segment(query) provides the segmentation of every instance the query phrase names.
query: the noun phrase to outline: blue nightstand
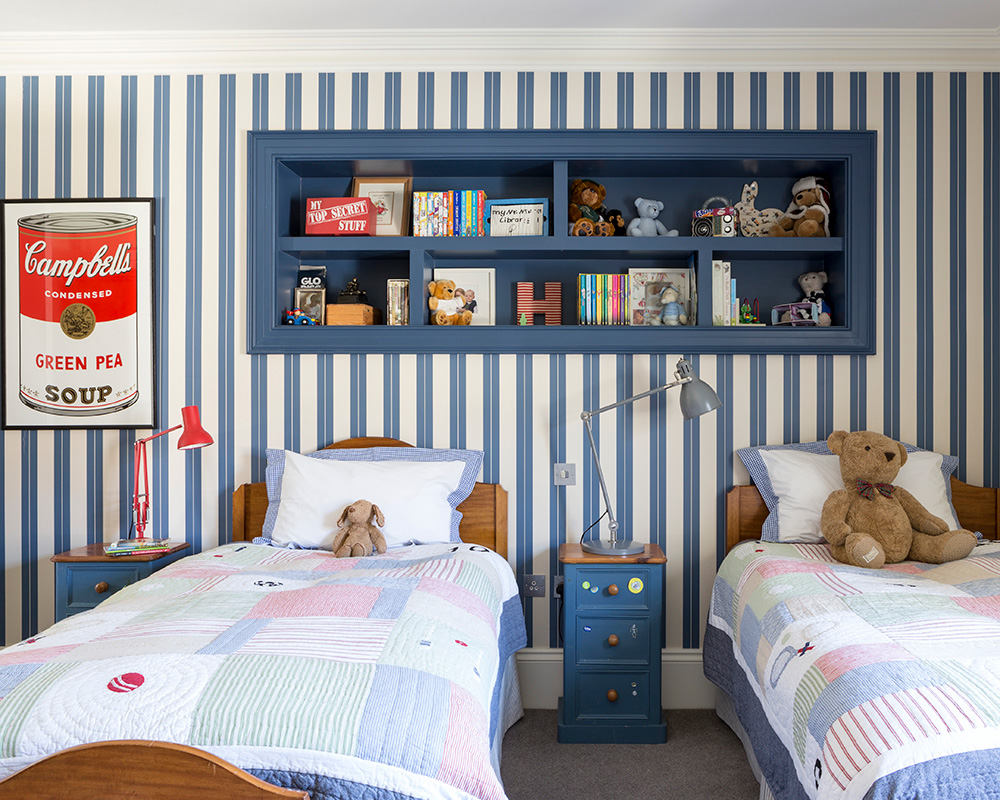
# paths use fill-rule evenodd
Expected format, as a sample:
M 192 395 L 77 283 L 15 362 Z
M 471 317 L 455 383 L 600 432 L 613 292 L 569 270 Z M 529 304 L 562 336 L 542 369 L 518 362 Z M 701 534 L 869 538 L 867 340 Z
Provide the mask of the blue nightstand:
M 68 616 L 93 608 L 112 594 L 185 556 L 190 545 L 185 542 L 175 546 L 167 553 L 110 557 L 104 554 L 104 543 L 92 544 L 52 556 L 51 560 L 56 564 L 56 600 L 55 615 L 57 623 Z
M 646 545 L 642 554 L 631 556 L 607 556 L 585 553 L 579 544 L 562 544 L 558 553 L 564 570 L 564 696 L 559 700 L 558 735 L 559 742 L 653 743 L 666 741 L 666 728 L 661 709 L 661 653 L 662 603 L 665 556 L 659 545 Z

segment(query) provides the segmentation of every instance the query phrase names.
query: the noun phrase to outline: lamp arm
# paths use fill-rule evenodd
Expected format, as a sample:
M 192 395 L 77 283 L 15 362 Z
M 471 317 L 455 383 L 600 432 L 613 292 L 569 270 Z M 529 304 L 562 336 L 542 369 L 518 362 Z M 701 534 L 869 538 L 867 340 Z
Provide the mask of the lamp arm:
M 591 417 L 596 416 L 609 410 L 620 407 L 669 389 L 691 382 L 694 379 L 690 377 L 685 377 L 672 382 L 624 399 L 597 409 L 592 411 L 586 411 L 582 412 L 581 416 L 585 421 Z
M 592 428 L 592 418 L 602 413 L 634 402 L 644 398 L 675 387 L 680 386 L 693 380 L 691 377 L 684 377 L 672 382 L 602 407 L 592 411 L 585 411 L 581 413 L 581 417 L 585 424 L 590 447 L 609 520 L 608 525 L 610 543 L 617 543 L 618 523 L 614 514 L 613 506 L 603 472 Z
M 154 439 L 179 429 L 184 426 L 181 423 L 145 438 L 137 440 L 135 444 L 144 444 Z

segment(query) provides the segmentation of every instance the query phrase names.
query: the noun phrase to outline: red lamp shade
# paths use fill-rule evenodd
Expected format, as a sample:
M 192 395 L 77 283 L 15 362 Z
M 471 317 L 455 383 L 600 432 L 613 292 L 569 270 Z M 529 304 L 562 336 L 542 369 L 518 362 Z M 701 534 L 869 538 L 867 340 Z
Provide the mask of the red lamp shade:
M 178 441 L 177 448 L 181 450 L 196 449 L 211 445 L 215 442 L 212 437 L 202 426 L 200 420 L 200 414 L 198 406 L 191 405 L 182 408 L 182 432 Z

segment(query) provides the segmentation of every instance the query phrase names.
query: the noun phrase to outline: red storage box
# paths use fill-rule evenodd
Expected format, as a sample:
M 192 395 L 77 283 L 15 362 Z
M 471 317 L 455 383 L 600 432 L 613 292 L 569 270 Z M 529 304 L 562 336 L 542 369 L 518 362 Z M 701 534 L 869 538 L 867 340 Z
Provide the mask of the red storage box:
M 307 198 L 307 205 L 305 231 L 306 235 L 375 235 L 376 219 L 376 209 L 370 198 Z

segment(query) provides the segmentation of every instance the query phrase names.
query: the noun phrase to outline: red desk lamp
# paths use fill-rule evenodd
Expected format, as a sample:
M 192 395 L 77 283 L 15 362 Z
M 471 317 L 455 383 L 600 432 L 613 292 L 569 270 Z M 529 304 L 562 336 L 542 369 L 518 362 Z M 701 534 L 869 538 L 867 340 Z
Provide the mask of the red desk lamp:
M 182 423 L 135 442 L 134 447 L 135 468 L 134 473 L 133 518 L 136 538 L 143 539 L 145 535 L 149 505 L 149 489 L 146 444 L 154 439 L 179 429 L 183 428 L 176 447 L 181 450 L 197 449 L 212 445 L 214 441 L 211 435 L 201 425 L 198 405 L 182 407 Z

